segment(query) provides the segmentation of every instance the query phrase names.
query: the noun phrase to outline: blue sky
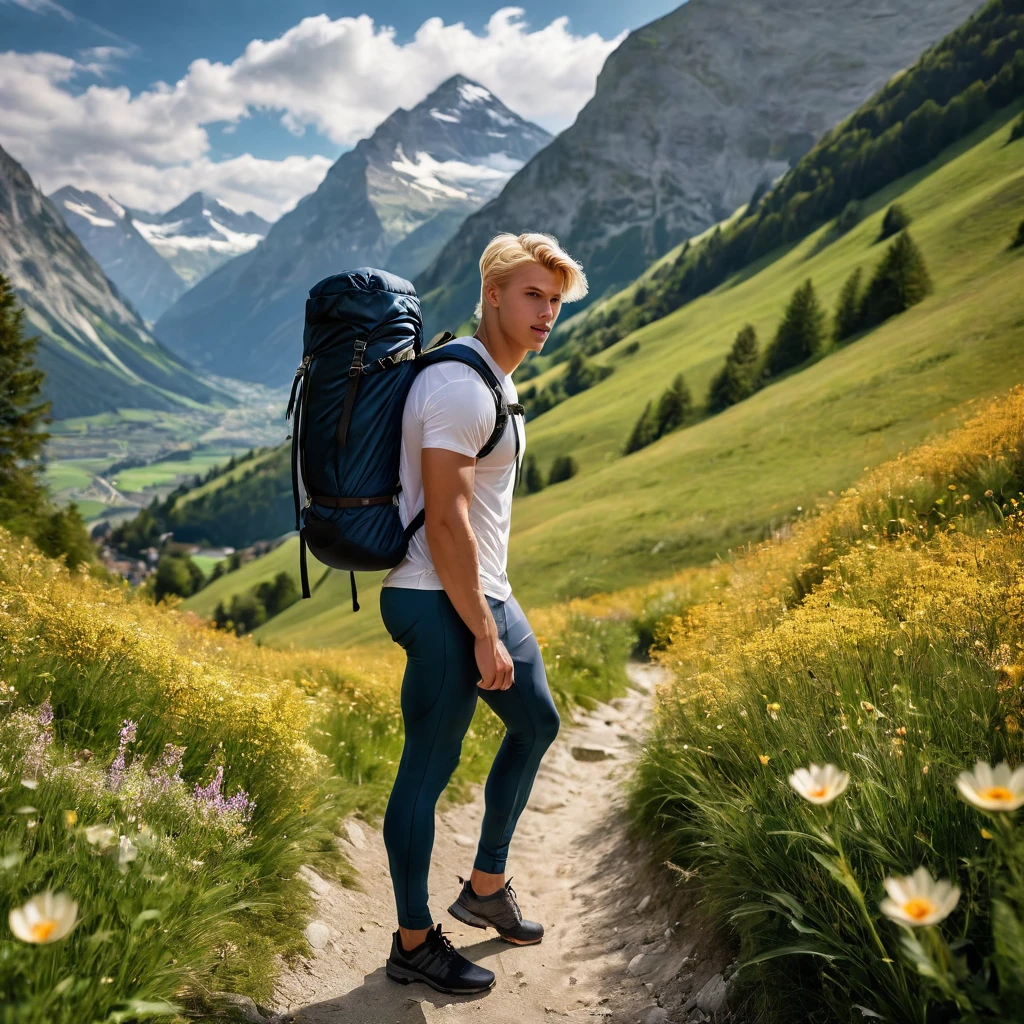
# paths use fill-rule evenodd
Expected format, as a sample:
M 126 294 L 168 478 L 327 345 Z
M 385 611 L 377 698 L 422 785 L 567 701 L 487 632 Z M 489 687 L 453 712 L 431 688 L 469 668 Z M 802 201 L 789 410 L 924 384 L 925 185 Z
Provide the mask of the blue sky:
M 164 209 L 198 186 L 274 217 L 315 186 L 329 164 L 398 106 L 410 107 L 456 70 L 483 83 L 515 111 L 556 133 L 568 125 L 588 99 L 603 61 L 625 34 L 679 6 L 674 0 L 563 0 L 487 6 L 465 0 L 439 0 L 430 7 L 397 0 L 378 0 L 372 6 L 345 2 L 258 0 L 0 0 L 0 37 L 7 52 L 0 54 L 0 144 L 22 162 L 47 192 L 66 183 L 108 192 L 133 205 Z

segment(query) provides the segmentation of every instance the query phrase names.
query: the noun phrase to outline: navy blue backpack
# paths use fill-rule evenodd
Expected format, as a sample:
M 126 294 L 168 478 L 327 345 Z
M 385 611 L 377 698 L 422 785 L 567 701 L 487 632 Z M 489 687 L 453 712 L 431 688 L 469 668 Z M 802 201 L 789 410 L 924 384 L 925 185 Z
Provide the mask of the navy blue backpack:
M 285 418 L 292 418 L 291 470 L 297 529 L 300 537 L 300 570 L 303 598 L 310 597 L 306 549 L 328 567 L 350 571 L 353 611 L 359 610 L 354 572 L 383 570 L 396 566 L 405 556 L 411 535 L 425 522 L 423 509 L 403 529 L 398 506 L 403 404 L 416 373 L 426 365 L 443 360 L 458 360 L 479 372 L 495 399 L 495 428 L 476 458 L 485 457 L 498 443 L 511 417 L 516 441 L 516 486 L 521 469 L 519 432 L 510 413 L 523 413 L 522 405 L 508 403 L 497 378 L 483 357 L 470 346 L 450 343 L 454 335 L 444 331 L 429 348 L 423 348 L 420 302 L 411 283 L 385 271 L 364 267 L 323 279 L 311 289 L 306 303 L 302 360 L 294 376 Z M 306 496 L 304 507 L 300 504 L 299 478 Z

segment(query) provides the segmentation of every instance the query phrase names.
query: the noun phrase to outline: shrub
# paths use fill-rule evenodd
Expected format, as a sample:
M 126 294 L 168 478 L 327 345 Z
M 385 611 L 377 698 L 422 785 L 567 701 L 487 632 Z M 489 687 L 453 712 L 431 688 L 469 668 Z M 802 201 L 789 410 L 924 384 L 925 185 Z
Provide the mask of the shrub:
M 578 472 L 578 465 L 575 459 L 572 455 L 566 454 L 557 456 L 553 461 L 549 471 L 548 482 L 549 486 L 569 479 Z
M 766 353 L 766 367 L 769 373 L 774 376 L 801 364 L 819 352 L 824 344 L 826 315 L 819 302 L 809 277 L 805 283 L 794 291 L 775 336 Z
M 883 241 L 904 230 L 911 222 L 911 218 L 902 206 L 897 203 L 893 203 L 887 209 L 883 219 L 877 241 Z
M 234 594 L 227 609 L 221 601 L 214 611 L 213 622 L 219 629 L 231 629 L 240 636 L 251 632 L 284 610 L 300 598 L 296 582 L 289 573 L 281 571 L 270 581 L 262 582 L 244 594 Z
M 1018 226 L 1016 235 L 1011 244 L 1011 248 L 1016 248 L 1024 246 L 1024 220 L 1022 220 Z
M 204 574 L 189 555 L 164 553 L 159 557 L 155 572 L 146 582 L 146 588 L 156 601 L 163 601 L 167 596 L 189 597 L 202 587 L 204 580 Z

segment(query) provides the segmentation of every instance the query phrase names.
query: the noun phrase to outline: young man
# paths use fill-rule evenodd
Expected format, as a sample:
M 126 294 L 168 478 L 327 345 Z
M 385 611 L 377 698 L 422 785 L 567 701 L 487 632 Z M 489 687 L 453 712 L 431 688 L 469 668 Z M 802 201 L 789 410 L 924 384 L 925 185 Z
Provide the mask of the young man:
M 475 459 L 495 427 L 494 397 L 475 369 L 451 360 L 422 368 L 412 384 L 404 408 L 400 468 L 400 518 L 405 525 L 424 507 L 425 527 L 413 534 L 406 558 L 386 575 L 379 598 L 383 621 L 391 636 L 408 654 L 401 695 L 406 741 L 382 825 L 400 922 L 386 965 L 387 976 L 402 982 L 420 980 L 443 992 L 481 992 L 494 984 L 495 974 L 460 955 L 428 911 L 428 883 L 436 803 L 459 761 L 462 743 L 480 695 L 505 724 L 506 732 L 485 784 L 485 811 L 472 873 L 448 912 L 467 924 L 495 928 L 504 939 L 521 944 L 540 942 L 544 926 L 523 918 L 504 873 L 510 839 L 529 795 L 542 756 L 556 735 L 561 721 L 551 697 L 537 640 L 511 590 L 506 568 L 518 430 L 520 459 L 526 447 L 523 415 L 511 413 L 500 441 L 483 459 Z M 510 375 L 529 351 L 541 351 L 564 302 L 582 299 L 588 288 L 582 269 L 549 234 L 504 234 L 494 237 L 480 258 L 481 290 L 476 334 L 457 341 L 475 348 L 489 363 L 511 404 L 519 399 Z

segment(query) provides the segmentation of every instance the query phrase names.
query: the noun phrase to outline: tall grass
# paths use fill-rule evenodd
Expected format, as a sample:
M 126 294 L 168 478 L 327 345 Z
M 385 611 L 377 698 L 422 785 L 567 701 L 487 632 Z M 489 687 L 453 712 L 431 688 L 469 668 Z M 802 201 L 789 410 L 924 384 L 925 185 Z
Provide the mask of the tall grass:
M 383 812 L 403 742 L 399 695 L 404 657 L 398 647 L 369 651 L 276 651 L 212 629 L 196 616 L 172 606 L 155 606 L 127 589 L 69 570 L 0 529 L 0 1024 L 74 1024 L 142 1019 L 180 1020 L 215 1007 L 214 992 L 228 989 L 268 1002 L 281 955 L 309 951 L 302 930 L 313 906 L 297 870 L 305 862 L 345 882 L 352 875 L 334 838 L 342 819 L 353 811 L 373 821 Z M 622 693 L 633 632 L 620 607 L 591 600 L 533 613 L 556 702 L 562 710 Z M 504 730 L 500 722 L 481 700 L 447 799 L 461 799 L 485 776 Z M 7 918 L 46 893 L 64 893 L 77 904 L 69 932 L 55 926 L 53 941 L 26 941 Z
M 633 782 L 629 802 L 637 825 L 654 834 L 675 862 L 696 873 L 705 903 L 739 932 L 748 966 L 742 972 L 749 1015 L 778 1020 L 1020 1020 L 1024 950 L 1024 844 L 1005 814 L 991 821 L 958 797 L 954 780 L 978 761 L 1021 763 L 1024 708 L 1024 517 L 1019 513 L 1024 476 L 1024 388 L 981 408 L 960 430 L 875 470 L 857 487 L 796 525 L 789 537 L 761 545 L 736 560 L 724 585 L 708 599 L 663 622 L 666 643 L 653 654 L 673 675 L 659 690 L 654 730 Z M 945 923 L 918 932 L 892 924 L 879 911 L 883 880 L 909 874 L 921 865 L 960 884 L 962 899 Z M 828 807 L 810 805 L 792 790 L 788 776 L 809 763 L 837 765 L 851 776 L 849 788 Z

